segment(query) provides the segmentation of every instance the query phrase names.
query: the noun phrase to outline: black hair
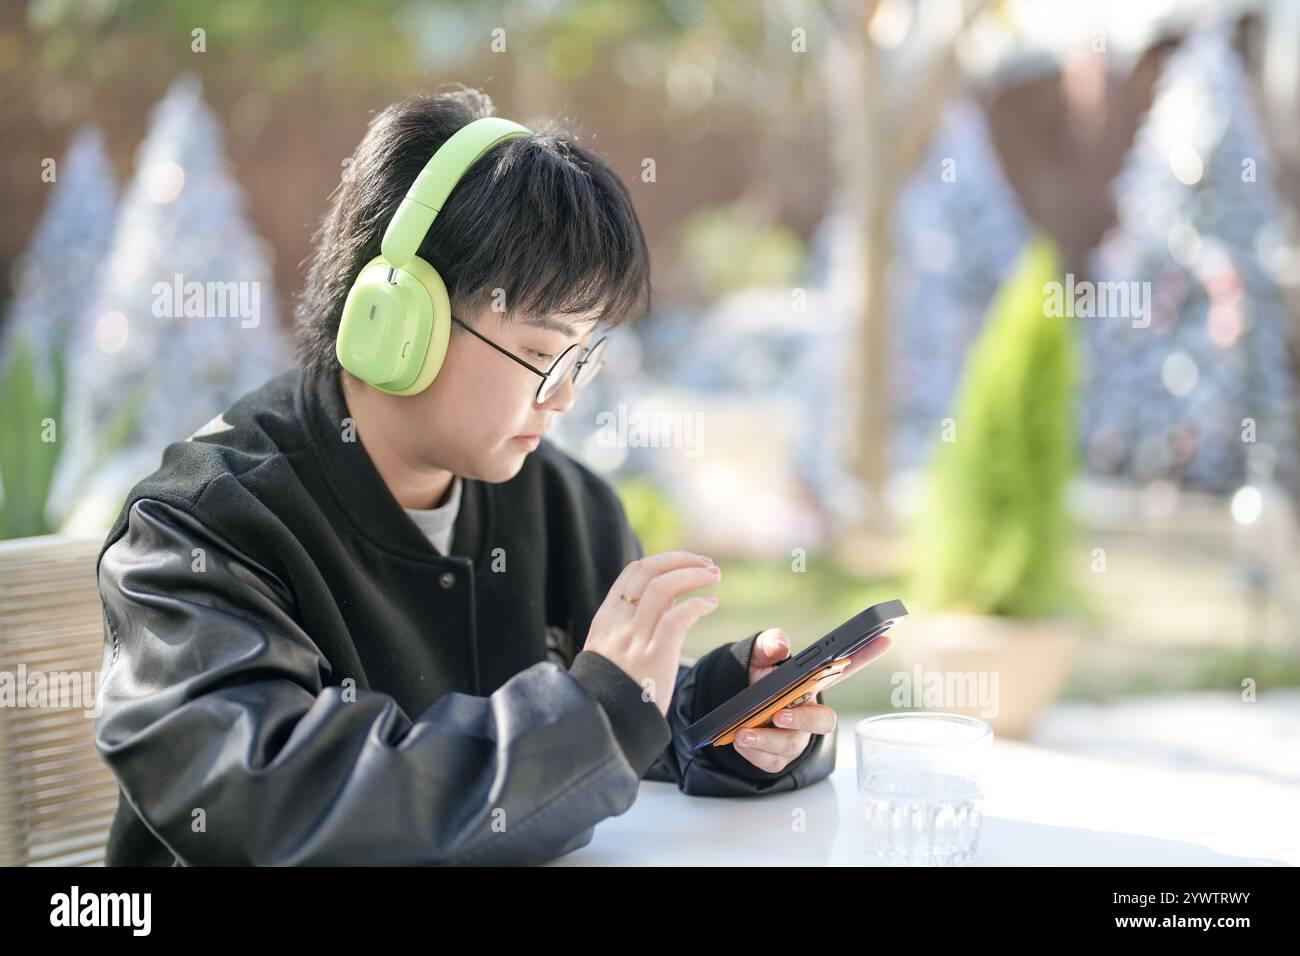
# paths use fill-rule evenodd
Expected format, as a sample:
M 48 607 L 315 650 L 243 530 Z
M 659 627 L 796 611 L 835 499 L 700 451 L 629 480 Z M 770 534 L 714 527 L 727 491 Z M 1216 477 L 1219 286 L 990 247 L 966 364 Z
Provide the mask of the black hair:
M 606 163 L 564 130 L 550 125 L 529 137 L 507 140 L 488 151 L 463 175 L 419 247 L 419 254 L 443 276 L 456 317 L 467 322 L 494 301 L 494 289 L 503 290 L 507 319 L 561 315 L 599 316 L 599 324 L 610 329 L 647 311 L 650 303 L 649 252 L 626 186 Z M 474 119 L 495 114 L 490 96 L 479 90 L 463 87 L 445 92 L 417 95 L 388 106 L 372 119 L 316 232 L 305 287 L 294 300 L 299 362 L 305 371 L 336 371 L 335 343 L 345 297 L 364 264 L 379 254 L 383 233 L 406 192 L 433 153 L 456 131 Z M 463 331 L 452 322 L 452 335 Z

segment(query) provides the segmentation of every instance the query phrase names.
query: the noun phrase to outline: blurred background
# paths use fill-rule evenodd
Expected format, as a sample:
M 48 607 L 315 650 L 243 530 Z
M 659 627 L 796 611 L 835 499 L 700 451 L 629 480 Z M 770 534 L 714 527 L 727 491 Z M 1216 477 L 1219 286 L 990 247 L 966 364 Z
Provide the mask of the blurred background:
M 784 627 L 797 649 L 872 602 L 900 596 L 912 611 L 887 658 L 826 697 L 847 715 L 915 705 L 982 714 L 1004 735 L 1117 759 L 1213 767 L 1300 783 L 1300 549 L 1296 526 L 1300 273 L 1300 0 L 1070 2 L 1066 0 L 522 0 L 486 2 L 32 0 L 0 6 L 0 204 L 0 471 L 3 536 L 101 539 L 131 485 L 156 467 L 165 444 L 188 436 L 241 394 L 292 363 L 288 323 L 314 229 L 372 113 L 398 98 L 452 81 L 486 89 L 502 115 L 530 124 L 561 117 L 628 183 L 652 248 L 655 298 L 650 314 L 616 334 L 604 371 L 559 424 L 558 443 L 616 483 L 648 552 L 686 546 L 712 555 L 724 569 L 720 608 L 690 634 L 690 655 L 768 627 Z M 236 281 L 257 291 L 256 321 L 157 318 L 158 276 Z

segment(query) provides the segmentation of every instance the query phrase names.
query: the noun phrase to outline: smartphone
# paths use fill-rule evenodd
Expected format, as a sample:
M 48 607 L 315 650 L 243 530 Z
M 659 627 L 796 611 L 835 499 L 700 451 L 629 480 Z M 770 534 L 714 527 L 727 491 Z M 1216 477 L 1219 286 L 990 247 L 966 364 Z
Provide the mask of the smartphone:
M 901 601 L 893 600 L 874 605 L 845 622 L 818 641 L 776 665 L 772 671 L 695 722 L 684 732 L 683 739 L 692 750 L 732 743 L 740 730 L 767 725 L 779 710 L 800 705 L 840 680 L 852 654 L 869 644 L 890 629 L 908 613 Z

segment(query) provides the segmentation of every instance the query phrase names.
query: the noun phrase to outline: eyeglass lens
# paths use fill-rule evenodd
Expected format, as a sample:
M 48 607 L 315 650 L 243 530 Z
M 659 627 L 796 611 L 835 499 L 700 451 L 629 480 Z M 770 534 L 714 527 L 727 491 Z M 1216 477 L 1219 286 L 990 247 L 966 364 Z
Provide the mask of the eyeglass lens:
M 585 350 L 580 347 L 574 347 L 568 350 L 551 370 L 541 384 L 539 391 L 538 402 L 546 402 L 560 386 L 566 377 L 573 377 L 575 391 L 584 387 L 594 376 L 602 364 L 607 339 L 602 339 L 585 355 L 585 360 L 575 376 L 574 370 L 578 362 L 583 359 Z

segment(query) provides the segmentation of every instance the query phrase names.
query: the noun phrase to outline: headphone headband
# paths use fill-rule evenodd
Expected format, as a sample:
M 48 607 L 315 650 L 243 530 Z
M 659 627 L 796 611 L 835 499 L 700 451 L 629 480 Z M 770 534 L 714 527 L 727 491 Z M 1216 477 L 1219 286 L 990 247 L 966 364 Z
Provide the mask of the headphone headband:
M 499 117 L 484 117 L 468 123 L 449 137 L 428 161 L 401 202 L 382 239 L 381 250 L 384 259 L 394 268 L 403 268 L 416 256 L 419 246 L 455 185 L 470 167 L 487 151 L 502 141 L 531 135 L 531 130 L 515 122 Z

